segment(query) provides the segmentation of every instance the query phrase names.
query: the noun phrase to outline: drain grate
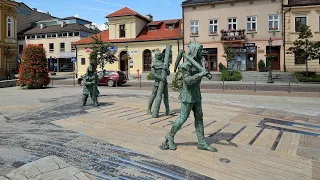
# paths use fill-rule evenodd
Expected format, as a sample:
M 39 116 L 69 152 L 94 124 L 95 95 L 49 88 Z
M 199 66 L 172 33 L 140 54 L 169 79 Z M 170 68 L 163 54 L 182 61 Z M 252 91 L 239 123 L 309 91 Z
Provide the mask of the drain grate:
M 220 162 L 225 164 L 230 163 L 230 160 L 226 158 L 220 158 L 219 160 Z

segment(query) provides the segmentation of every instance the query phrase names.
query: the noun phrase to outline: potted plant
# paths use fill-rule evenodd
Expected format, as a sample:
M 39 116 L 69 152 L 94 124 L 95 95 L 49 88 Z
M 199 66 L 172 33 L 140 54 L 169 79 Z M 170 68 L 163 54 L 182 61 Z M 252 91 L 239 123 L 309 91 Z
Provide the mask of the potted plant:
M 219 66 L 219 72 L 223 72 L 221 71 L 226 70 L 226 67 L 220 62 L 218 66 Z
M 261 59 L 258 64 L 259 72 L 265 72 L 266 70 L 266 66 L 263 60 Z

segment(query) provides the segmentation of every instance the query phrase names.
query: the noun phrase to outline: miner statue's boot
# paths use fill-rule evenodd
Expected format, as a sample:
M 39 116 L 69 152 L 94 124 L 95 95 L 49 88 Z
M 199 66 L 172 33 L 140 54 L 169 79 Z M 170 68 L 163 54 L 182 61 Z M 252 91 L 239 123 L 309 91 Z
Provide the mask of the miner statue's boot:
M 88 97 L 87 95 L 84 95 L 82 99 L 82 105 L 85 106 L 86 106 L 86 104 Z
M 174 142 L 174 137 L 176 133 L 178 130 L 173 127 L 172 127 L 171 131 L 166 135 L 165 140 L 160 147 L 160 149 L 164 150 L 168 150 L 168 149 L 172 150 L 176 150 L 177 148 L 176 144 Z
M 196 123 L 195 127 L 196 125 L 196 131 L 198 139 L 198 149 L 203 150 L 205 150 L 213 152 L 217 152 L 217 149 L 210 146 L 210 144 L 209 146 L 205 140 L 204 136 L 204 132 L 203 121 L 201 122 L 194 122 Z

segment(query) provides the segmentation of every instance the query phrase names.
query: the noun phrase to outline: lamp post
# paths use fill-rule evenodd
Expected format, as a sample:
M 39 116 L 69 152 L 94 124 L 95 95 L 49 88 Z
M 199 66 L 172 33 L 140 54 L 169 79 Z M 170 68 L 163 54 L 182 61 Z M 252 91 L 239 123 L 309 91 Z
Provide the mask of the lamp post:
M 127 63 L 126 61 L 127 65 L 126 63 L 126 75 L 127 73 L 126 77 L 128 81 L 129 80 L 128 76 L 129 74 L 128 70 L 129 71 L 128 65 L 129 61 L 128 63 L 129 59 L 128 56 L 129 58 L 128 47 L 127 41 L 125 44 L 126 55 L 127 59 L 126 58 Z
M 8 68 L 7 63 L 7 56 L 10 52 L 10 48 L 8 45 L 8 47 L 4 49 L 4 56 L 5 68 L 6 78 L 9 79 L 10 79 L 9 70 L 8 72 L 7 66 Z
M 269 72 L 268 79 L 268 83 L 273 83 L 272 74 L 272 57 L 269 56 Z M 273 41 L 271 38 L 271 36 L 269 40 L 268 39 L 269 47 L 269 54 L 271 54 L 271 49 Z

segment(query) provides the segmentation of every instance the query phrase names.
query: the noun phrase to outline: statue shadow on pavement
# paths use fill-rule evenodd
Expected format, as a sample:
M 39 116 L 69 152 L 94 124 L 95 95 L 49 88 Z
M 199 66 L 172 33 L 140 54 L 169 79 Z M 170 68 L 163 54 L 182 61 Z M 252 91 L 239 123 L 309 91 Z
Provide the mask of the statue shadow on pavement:
M 230 138 L 233 137 L 234 134 L 230 133 L 226 133 L 222 132 L 224 133 L 218 133 L 216 134 L 212 137 L 206 137 L 205 139 L 206 141 L 209 145 L 216 144 L 227 146 L 231 146 L 238 147 L 238 145 L 237 144 L 230 141 Z M 193 146 L 197 145 L 197 142 L 186 142 L 182 143 L 176 143 L 177 146 L 181 145 L 182 146 Z

